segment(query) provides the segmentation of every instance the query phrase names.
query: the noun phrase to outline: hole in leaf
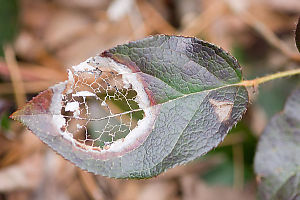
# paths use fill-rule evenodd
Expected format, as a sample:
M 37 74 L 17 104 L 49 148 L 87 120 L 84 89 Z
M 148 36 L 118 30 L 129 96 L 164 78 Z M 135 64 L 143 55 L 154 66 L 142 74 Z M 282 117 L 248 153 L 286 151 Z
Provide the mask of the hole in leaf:
M 69 79 L 70 84 L 63 94 L 63 104 L 61 113 L 64 117 L 66 121 L 65 126 L 61 130 L 73 135 L 71 136 L 78 142 L 81 148 L 91 147 L 95 150 L 108 149 L 112 143 L 118 140 L 122 140 L 137 126 L 137 122 L 144 118 L 144 111 L 140 108 L 136 99 L 137 97 L 137 92 L 133 90 L 131 85 L 123 82 L 122 74 L 119 74 L 115 71 L 102 71 L 96 67 L 95 70 L 89 71 L 76 71 L 72 72 L 71 79 Z

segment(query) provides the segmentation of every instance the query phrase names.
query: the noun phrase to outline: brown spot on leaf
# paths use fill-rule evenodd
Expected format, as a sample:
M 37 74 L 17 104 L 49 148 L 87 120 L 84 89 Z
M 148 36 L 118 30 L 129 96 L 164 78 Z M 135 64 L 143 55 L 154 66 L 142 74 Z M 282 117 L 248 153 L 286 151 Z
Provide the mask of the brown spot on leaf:
M 49 108 L 51 104 L 53 93 L 52 89 L 47 89 L 35 97 L 30 101 L 21 109 L 13 113 L 10 117 L 10 118 L 14 119 L 18 119 L 20 116 L 25 115 L 30 115 L 45 114 L 50 113 Z
M 218 120 L 221 122 L 226 121 L 230 118 L 233 106 L 233 103 L 229 101 L 220 101 L 213 99 L 209 99 L 209 101 L 212 105 L 217 116 L 218 116 Z

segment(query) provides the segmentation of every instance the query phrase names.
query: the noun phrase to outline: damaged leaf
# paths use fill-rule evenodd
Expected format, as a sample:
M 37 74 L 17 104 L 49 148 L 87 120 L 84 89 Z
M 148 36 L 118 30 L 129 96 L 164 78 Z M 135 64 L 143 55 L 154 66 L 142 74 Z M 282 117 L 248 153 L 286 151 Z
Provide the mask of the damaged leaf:
M 300 199 L 300 155 L 299 157 L 300 148 L 300 88 L 299 90 L 294 91 L 288 99 L 283 112 L 274 116 L 269 123 L 261 137 L 260 142 L 259 142 L 255 159 L 255 171 L 260 178 L 259 191 L 259 199 L 267 200 L 288 199 Z
M 41 93 L 20 110 L 13 114 L 13 118 L 22 122 L 50 147 L 82 169 L 109 177 L 122 178 L 146 178 L 158 175 L 167 169 L 191 161 L 208 152 L 222 141 L 228 132 L 237 122 L 245 111 L 248 103 L 248 94 L 245 87 L 236 84 L 242 81 L 241 69 L 236 59 L 220 48 L 206 42 L 194 38 L 159 35 L 115 47 L 85 61 L 69 70 L 69 80 L 58 84 Z

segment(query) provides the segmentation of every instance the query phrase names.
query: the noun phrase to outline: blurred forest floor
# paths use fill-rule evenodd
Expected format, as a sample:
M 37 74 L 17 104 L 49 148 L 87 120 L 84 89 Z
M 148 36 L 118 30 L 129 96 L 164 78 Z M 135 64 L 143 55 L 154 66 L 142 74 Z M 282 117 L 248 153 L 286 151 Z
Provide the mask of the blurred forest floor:
M 1 47 L 0 54 L 0 200 L 53 199 L 66 199 L 151 200 L 177 199 L 192 200 L 196 199 L 213 200 L 221 199 L 226 200 L 253 200 L 256 196 L 256 180 L 253 171 L 253 160 L 257 139 L 271 116 L 281 110 L 286 97 L 299 81 L 294 78 L 280 80 L 261 86 L 259 92 L 255 89 L 251 92 L 252 102 L 243 120 L 233 129 L 220 146 L 205 156 L 190 164 L 174 168 L 159 176 L 148 180 L 122 180 L 110 179 L 84 172 L 55 153 L 19 123 L 8 119 L 9 115 L 39 92 L 58 82 L 65 81 L 67 68 L 116 45 L 155 34 L 171 34 L 197 37 L 218 45 L 231 52 L 239 61 L 243 68 L 244 76 L 248 79 L 270 73 L 299 67 L 300 57 L 297 53 L 294 41 L 294 31 L 300 8 L 300 0 L 183 0 L 71 0 L 0 0 L 0 43 Z

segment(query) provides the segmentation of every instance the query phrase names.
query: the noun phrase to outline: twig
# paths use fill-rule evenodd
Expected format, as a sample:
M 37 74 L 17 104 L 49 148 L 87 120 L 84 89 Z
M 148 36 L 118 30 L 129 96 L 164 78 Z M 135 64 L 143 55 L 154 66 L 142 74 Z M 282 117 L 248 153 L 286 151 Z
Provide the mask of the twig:
M 205 173 L 216 166 L 224 162 L 225 158 L 223 155 L 219 154 L 213 154 L 215 155 L 210 155 L 210 156 L 204 159 L 191 163 L 188 165 L 176 166 L 178 167 L 169 170 L 165 173 L 162 174 L 157 177 L 157 179 L 164 180 L 168 180 L 178 178 L 189 175 L 190 174 L 197 174 L 197 176 L 198 176 Z
M 19 70 L 23 81 L 36 81 L 40 80 L 51 81 L 51 80 L 56 81 L 62 81 L 66 79 L 66 73 L 65 73 L 60 70 L 58 70 L 44 66 L 35 65 L 26 63 L 18 62 Z M 0 76 L 8 77 L 10 76 L 10 72 L 9 71 L 6 63 L 1 63 L 1 60 L 0 63 Z
M 246 140 L 245 139 L 242 134 L 242 133 L 238 134 L 228 134 L 222 143 L 220 143 L 219 147 L 230 146 L 237 145 L 242 143 Z
M 194 19 L 185 27 L 184 28 L 184 29 L 177 33 L 178 35 L 191 36 L 195 36 L 202 32 L 203 30 L 211 24 L 218 18 L 223 14 L 224 8 L 224 2 L 222 1 L 214 1 L 210 6 Z
M 146 30 L 143 18 L 142 17 L 141 13 L 136 1 L 134 1 L 132 9 L 132 10 L 133 11 L 128 13 L 129 20 L 133 33 L 132 38 L 137 39 L 141 39 L 139 38 L 145 37 L 146 33 Z
M 166 34 L 174 34 L 176 31 L 176 29 L 165 20 L 161 15 L 152 5 L 145 1 L 138 1 L 138 6 L 141 11 L 142 16 L 143 15 L 145 22 L 145 24 L 151 27 L 153 27 L 151 28 L 159 33 Z
M 228 5 L 231 9 L 232 12 L 239 16 L 240 19 L 246 24 L 251 27 L 265 39 L 270 45 L 279 50 L 287 57 L 292 60 L 298 62 L 300 62 L 300 54 L 297 52 L 295 52 L 288 47 L 284 42 L 277 37 L 275 33 L 271 30 L 263 23 L 245 9 L 240 11 L 237 11 L 227 0 Z
M 232 145 L 233 156 L 234 172 L 234 184 L 233 184 L 236 189 L 242 190 L 244 186 L 244 161 L 243 148 L 242 144 Z
M 46 89 L 50 86 L 54 84 L 55 84 L 55 82 L 45 81 L 32 81 L 30 82 L 23 82 L 22 84 L 24 88 L 24 92 L 27 93 L 36 93 Z M 14 89 L 13 84 L 9 83 L 0 83 L 0 95 L 11 94 L 15 92 Z
M 279 50 L 290 59 L 296 61 L 296 62 L 300 62 L 300 54 L 297 52 L 292 51 L 289 47 L 274 34 L 267 26 L 258 20 L 251 14 L 248 12 L 244 12 L 243 15 L 242 19 L 250 26 L 255 30 L 271 45 Z
M 17 106 L 20 107 L 26 103 L 26 96 L 24 87 L 23 83 L 19 69 L 17 62 L 15 58 L 15 54 L 11 46 L 9 45 L 8 45 L 4 47 L 5 60 L 7 64 L 9 71 L 15 95 Z
M 91 199 L 99 200 L 104 199 L 104 195 L 100 188 L 98 186 L 94 178 L 94 175 L 91 174 L 87 172 L 81 171 L 83 170 L 78 169 L 78 172 L 80 180 L 82 183 L 86 191 Z

